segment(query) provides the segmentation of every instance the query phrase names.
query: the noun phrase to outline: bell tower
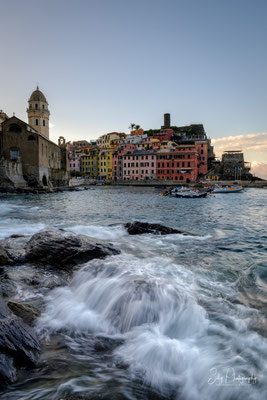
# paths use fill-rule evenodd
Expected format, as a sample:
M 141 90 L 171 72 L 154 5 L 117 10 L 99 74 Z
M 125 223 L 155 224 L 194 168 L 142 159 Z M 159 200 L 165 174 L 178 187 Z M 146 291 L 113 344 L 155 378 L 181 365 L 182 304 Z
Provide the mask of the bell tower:
M 47 137 L 49 140 L 49 120 L 50 112 L 48 108 L 48 103 L 43 93 L 40 91 L 38 85 L 36 89 L 32 94 L 28 101 L 29 105 L 27 110 L 28 118 L 28 124 L 30 125 L 40 133 Z

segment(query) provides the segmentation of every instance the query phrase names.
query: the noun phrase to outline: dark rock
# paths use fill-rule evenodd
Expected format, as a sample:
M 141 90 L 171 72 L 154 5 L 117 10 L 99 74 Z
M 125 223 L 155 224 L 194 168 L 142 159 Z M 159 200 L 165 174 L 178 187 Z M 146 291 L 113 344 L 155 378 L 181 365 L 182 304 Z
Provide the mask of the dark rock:
M 8 261 L 8 255 L 5 249 L 1 246 L 0 247 L 0 266 L 2 266 L 7 265 Z
M 83 263 L 95 258 L 102 258 L 106 256 L 120 253 L 121 252 L 108 243 L 103 241 L 97 241 L 82 235 L 75 236 L 75 235 L 54 229 L 55 230 L 44 230 L 32 236 L 26 246 L 26 260 L 38 264 L 56 266 L 63 269 Z
M 34 321 L 40 316 L 40 311 L 35 307 L 30 304 L 11 301 L 10 300 L 7 304 L 10 309 L 14 314 L 22 319 L 24 323 L 25 323 L 30 326 L 32 326 Z
M 7 254 L 8 258 L 8 260 L 7 264 L 21 264 L 25 262 L 25 244 L 26 238 L 23 236 L 18 235 L 15 239 L 15 237 L 11 237 L 2 241 L 1 242 L 0 246 L 4 249 Z
M 156 235 L 178 234 L 180 234 L 193 236 L 197 236 L 196 235 L 175 229 L 163 226 L 164 225 L 158 224 L 153 224 L 142 222 L 134 221 L 136 222 L 131 223 L 127 223 L 126 222 L 125 227 L 130 235 L 133 235 L 148 234 L 148 233 Z
M 12 238 L 16 238 L 14 239 L 25 237 L 25 235 L 17 234 L 13 234 L 9 237 Z
M 26 325 L 23 321 L 12 314 L 0 296 L 0 385 L 4 385 L 15 380 L 17 369 L 21 367 L 32 366 L 35 364 L 40 353 L 40 345 L 33 329 Z

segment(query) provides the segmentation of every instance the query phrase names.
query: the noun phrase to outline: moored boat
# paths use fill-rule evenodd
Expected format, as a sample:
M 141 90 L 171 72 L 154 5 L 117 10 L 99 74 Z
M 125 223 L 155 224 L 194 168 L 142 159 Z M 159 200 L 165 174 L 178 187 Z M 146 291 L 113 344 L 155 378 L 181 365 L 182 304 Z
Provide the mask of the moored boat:
M 203 198 L 207 196 L 208 192 L 201 192 L 189 191 L 185 191 L 187 192 L 176 193 L 175 192 L 174 197 L 179 198 Z
M 241 186 L 235 185 L 233 186 L 224 186 L 226 187 L 216 186 L 212 193 L 234 193 L 243 191 L 245 189 Z

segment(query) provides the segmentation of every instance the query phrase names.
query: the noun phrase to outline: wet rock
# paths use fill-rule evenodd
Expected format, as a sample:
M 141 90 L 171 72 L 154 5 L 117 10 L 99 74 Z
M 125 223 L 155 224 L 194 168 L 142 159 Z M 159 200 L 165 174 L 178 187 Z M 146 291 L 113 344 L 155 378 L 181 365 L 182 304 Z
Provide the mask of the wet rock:
M 25 237 L 25 235 L 19 234 L 13 234 L 9 237 L 12 238 L 16 238 L 14 239 Z
M 8 257 L 8 261 L 7 264 L 21 264 L 25 262 L 25 243 L 27 239 L 23 236 L 18 235 L 16 238 L 12 237 L 9 238 L 2 241 L 1 240 L 0 248 L 2 247 L 5 251 Z
M 163 226 L 164 225 L 158 224 L 153 224 L 142 222 L 136 221 L 132 223 L 127 223 L 126 222 L 125 227 L 130 235 L 133 235 L 148 234 L 148 233 L 157 235 L 178 234 L 188 235 L 192 236 L 196 236 L 196 235 L 175 229 Z
M 25 303 L 21 303 L 13 301 L 9 301 L 7 304 L 9 308 L 14 314 L 22 319 L 24 323 L 25 323 L 30 326 L 32 326 L 34 321 L 40 316 L 40 311 L 35 307 L 30 304 Z
M 0 296 L 0 385 L 4 385 L 15 380 L 16 378 L 17 370 L 21 367 L 32 366 L 35 364 L 40 353 L 40 345 L 33 329 L 28 326 L 20 319 L 13 314 L 11 312 Z
M 8 255 L 4 248 L 1 245 L 0 247 L 0 266 L 2 266 L 7 265 L 8 261 Z
M 56 266 L 63 269 L 83 263 L 95 258 L 102 258 L 111 255 L 120 253 L 120 251 L 113 247 L 113 245 L 103 241 L 97 241 L 82 235 L 75 236 L 75 235 L 54 229 L 55 230 L 44 230 L 32 236 L 26 247 L 26 260 L 38 264 Z

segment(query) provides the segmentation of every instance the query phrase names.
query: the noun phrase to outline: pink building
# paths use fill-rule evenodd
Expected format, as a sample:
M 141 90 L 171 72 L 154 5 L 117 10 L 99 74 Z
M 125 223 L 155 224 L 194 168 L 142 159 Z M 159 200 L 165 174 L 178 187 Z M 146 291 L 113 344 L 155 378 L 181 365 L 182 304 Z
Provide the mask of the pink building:
M 156 152 L 151 150 L 152 151 L 145 151 L 139 150 L 141 151 L 136 151 L 132 153 L 128 153 L 123 156 L 123 180 L 135 180 L 156 179 Z
M 81 154 L 69 153 L 70 165 L 70 170 L 73 171 L 80 171 L 80 162 Z
M 136 145 L 134 144 L 128 143 L 124 145 L 120 145 L 117 149 L 113 151 L 112 160 L 112 174 L 113 180 L 122 180 L 123 178 L 123 156 L 128 153 L 132 153 L 132 152 L 136 151 Z

